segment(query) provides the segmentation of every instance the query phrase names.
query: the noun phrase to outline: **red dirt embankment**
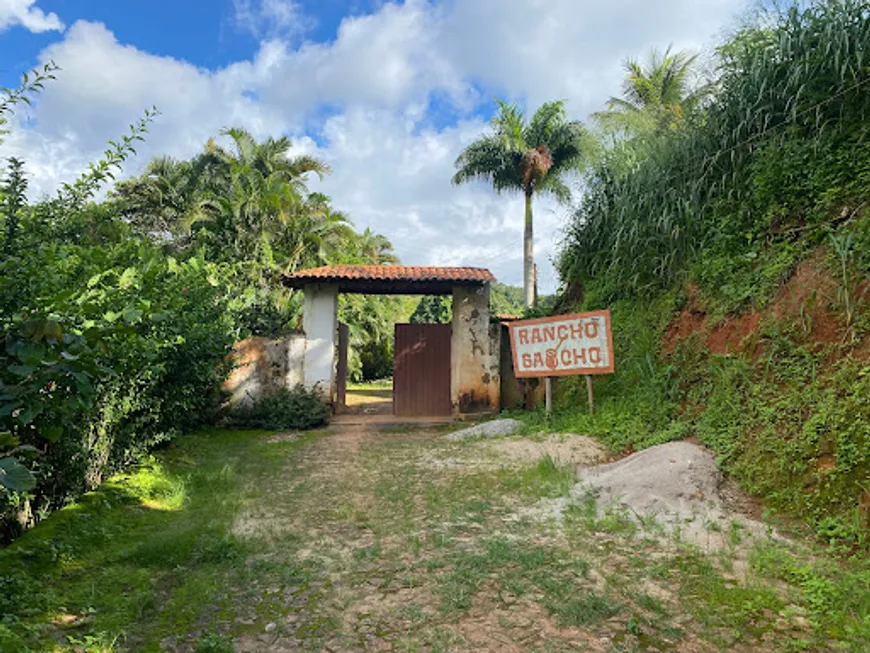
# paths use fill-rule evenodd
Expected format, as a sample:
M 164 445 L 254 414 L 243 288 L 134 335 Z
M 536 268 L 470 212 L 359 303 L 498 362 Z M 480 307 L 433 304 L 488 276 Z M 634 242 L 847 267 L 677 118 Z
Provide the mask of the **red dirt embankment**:
M 699 289 L 691 284 L 687 288 L 688 303 L 672 320 L 663 337 L 663 350 L 669 354 L 681 343 L 694 336 L 701 338 L 709 351 L 714 354 L 725 354 L 752 349 L 754 354 L 758 338 L 753 338 L 762 328 L 778 323 L 798 324 L 806 335 L 807 341 L 819 346 L 845 342 L 846 326 L 843 311 L 836 306 L 840 302 L 838 282 L 825 267 L 822 252 L 818 251 L 799 264 L 789 279 L 783 284 L 770 304 L 761 311 L 753 308 L 740 315 L 728 317 L 712 325 L 701 302 Z M 857 355 L 867 348 L 863 342 L 852 352 Z

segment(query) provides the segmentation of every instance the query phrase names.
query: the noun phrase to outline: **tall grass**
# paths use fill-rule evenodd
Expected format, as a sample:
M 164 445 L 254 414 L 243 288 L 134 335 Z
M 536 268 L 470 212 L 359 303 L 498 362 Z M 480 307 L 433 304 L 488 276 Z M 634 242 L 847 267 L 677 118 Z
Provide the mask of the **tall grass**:
M 570 222 L 559 261 L 562 279 L 571 282 L 604 280 L 612 295 L 633 296 L 648 288 L 668 286 L 711 251 L 750 252 L 772 240 L 786 239 L 848 216 L 870 195 L 870 124 L 866 120 L 870 111 L 870 3 L 866 0 L 827 0 L 760 15 L 718 48 L 717 90 L 708 105 L 689 117 L 682 129 L 635 137 L 615 145 L 588 176 L 585 197 Z

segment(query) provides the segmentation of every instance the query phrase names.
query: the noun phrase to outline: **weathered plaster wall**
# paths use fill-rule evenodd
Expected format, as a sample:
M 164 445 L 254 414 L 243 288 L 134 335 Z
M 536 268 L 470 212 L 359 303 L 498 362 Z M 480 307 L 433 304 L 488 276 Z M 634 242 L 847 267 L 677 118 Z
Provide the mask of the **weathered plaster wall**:
M 332 401 L 334 395 L 335 377 L 335 355 L 336 347 L 338 290 L 336 285 L 306 285 L 304 306 L 303 329 L 307 337 L 304 368 L 304 383 L 308 388 L 319 387 L 326 399 Z
M 477 288 L 455 287 L 453 293 L 453 314 L 451 344 L 451 392 L 454 411 L 460 413 L 470 413 L 498 411 L 500 386 L 499 369 L 498 338 L 492 339 L 489 306 L 490 285 Z
M 501 409 L 522 409 L 525 402 L 523 385 L 514 373 L 510 336 L 508 327 L 502 324 L 497 325 L 500 336 L 500 389 Z
M 282 340 L 272 340 L 261 337 L 253 337 L 235 344 L 233 356 L 235 367 L 224 384 L 224 389 L 231 394 L 230 402 L 235 405 L 251 402 L 263 396 L 283 388 L 292 388 L 303 382 L 304 376 L 303 370 L 306 338 L 303 334 L 294 334 Z

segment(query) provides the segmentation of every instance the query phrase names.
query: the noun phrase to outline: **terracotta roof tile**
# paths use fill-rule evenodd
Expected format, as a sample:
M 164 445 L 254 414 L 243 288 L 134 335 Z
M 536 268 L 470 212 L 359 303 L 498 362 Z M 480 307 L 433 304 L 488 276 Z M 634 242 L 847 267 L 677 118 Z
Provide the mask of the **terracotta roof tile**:
M 285 277 L 286 280 L 299 281 L 385 281 L 408 282 L 453 281 L 468 283 L 481 283 L 494 282 L 495 278 L 489 270 L 483 268 L 465 267 L 432 267 L 389 265 L 335 265 L 297 271 Z

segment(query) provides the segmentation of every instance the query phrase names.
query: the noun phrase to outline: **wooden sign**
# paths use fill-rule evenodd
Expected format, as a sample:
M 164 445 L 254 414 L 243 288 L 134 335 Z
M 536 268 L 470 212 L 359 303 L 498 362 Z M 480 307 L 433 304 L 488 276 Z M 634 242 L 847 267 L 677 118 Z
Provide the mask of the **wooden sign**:
M 510 333 L 515 374 L 519 378 L 577 375 L 607 374 L 615 372 L 610 311 L 605 310 L 588 313 L 512 322 L 507 323 Z

